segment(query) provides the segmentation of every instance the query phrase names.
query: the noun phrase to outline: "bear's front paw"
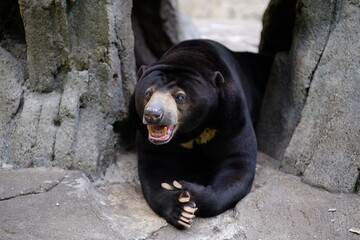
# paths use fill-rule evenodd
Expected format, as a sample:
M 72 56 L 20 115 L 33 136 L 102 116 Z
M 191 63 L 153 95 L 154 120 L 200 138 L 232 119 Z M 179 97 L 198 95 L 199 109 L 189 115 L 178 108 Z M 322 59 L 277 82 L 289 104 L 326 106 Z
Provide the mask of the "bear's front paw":
M 172 185 L 171 185 L 167 183 L 162 183 L 161 186 L 164 190 L 175 192 L 173 193 L 179 194 L 178 196 L 177 203 L 174 204 L 178 207 L 176 207 L 170 215 L 171 215 L 169 222 L 178 228 L 190 228 L 192 222 L 195 217 L 195 213 L 197 210 L 195 202 L 191 201 L 190 202 L 191 197 L 189 192 L 184 189 L 182 185 L 178 182 L 177 181 L 173 181 Z

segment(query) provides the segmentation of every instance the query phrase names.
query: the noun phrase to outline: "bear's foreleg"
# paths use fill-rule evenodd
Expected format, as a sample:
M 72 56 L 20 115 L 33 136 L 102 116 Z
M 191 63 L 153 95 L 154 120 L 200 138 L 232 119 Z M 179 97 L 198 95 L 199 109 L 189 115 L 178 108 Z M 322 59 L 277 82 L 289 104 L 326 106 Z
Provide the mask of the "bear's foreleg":
M 223 152 L 215 158 L 218 158 L 214 167 L 213 175 L 207 185 L 203 185 L 186 181 L 179 181 L 183 188 L 189 192 L 191 196 L 191 200 L 195 202 L 198 208 L 197 216 L 204 217 L 209 217 L 217 215 L 233 207 L 250 192 L 255 175 L 256 161 L 256 144 L 255 135 L 249 134 L 247 138 L 240 136 L 234 138 L 234 139 L 222 142 Z

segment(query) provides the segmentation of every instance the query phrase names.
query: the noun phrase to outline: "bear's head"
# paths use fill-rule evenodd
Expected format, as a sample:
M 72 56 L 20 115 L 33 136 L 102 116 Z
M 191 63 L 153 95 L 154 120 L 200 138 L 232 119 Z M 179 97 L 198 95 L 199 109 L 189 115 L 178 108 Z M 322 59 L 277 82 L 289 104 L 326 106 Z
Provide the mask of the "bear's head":
M 184 67 L 164 65 L 155 65 L 150 67 L 142 66 L 138 73 L 139 79 L 135 89 L 135 102 L 136 112 L 143 124 L 147 125 L 148 135 L 148 139 L 155 144 L 163 144 L 167 143 L 175 136 L 179 136 L 190 135 L 198 130 L 210 119 L 214 109 L 218 108 L 218 85 L 224 81 L 223 77 L 220 72 L 199 73 L 190 67 Z

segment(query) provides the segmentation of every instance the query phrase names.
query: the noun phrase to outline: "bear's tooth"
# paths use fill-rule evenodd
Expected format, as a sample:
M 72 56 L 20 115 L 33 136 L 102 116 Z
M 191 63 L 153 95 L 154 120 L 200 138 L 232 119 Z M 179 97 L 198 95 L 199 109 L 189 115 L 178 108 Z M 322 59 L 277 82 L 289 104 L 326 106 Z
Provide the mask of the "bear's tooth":
M 165 126 L 163 132 L 162 136 L 163 135 L 166 135 L 167 133 L 168 128 L 169 127 Z
M 150 125 L 147 125 L 148 132 L 152 135 L 153 135 L 153 131 Z

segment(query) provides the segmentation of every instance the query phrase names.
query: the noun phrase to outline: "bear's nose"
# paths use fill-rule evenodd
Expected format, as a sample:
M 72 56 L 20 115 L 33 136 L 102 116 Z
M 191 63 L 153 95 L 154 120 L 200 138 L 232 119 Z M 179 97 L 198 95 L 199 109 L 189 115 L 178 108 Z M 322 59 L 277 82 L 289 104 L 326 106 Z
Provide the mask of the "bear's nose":
M 164 109 L 162 107 L 154 106 L 147 106 L 144 111 L 144 117 L 146 122 L 150 124 L 155 124 L 160 122 L 162 118 L 164 113 Z

